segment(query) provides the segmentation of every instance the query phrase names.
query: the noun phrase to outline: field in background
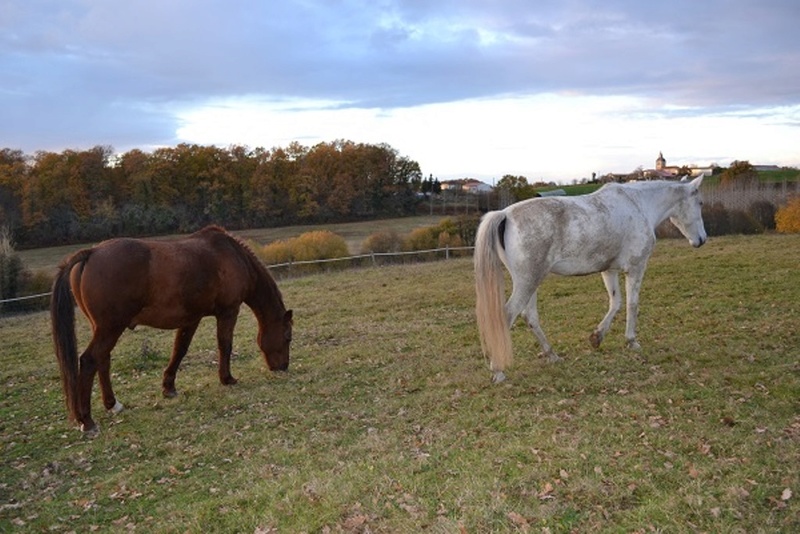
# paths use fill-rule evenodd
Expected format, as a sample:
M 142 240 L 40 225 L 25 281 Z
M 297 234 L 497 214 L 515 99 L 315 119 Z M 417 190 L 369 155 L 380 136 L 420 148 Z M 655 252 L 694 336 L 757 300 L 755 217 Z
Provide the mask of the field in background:
M 449 216 L 436 211 L 442 208 L 437 204 L 433 215 L 358 222 L 254 229 L 239 231 L 234 233 L 262 245 L 278 240 L 288 239 L 309 231 L 328 230 L 342 236 L 346 241 L 351 254 L 359 254 L 362 242 L 371 234 L 378 231 L 393 230 L 400 234 L 406 234 L 417 228 L 436 225 L 443 219 L 457 216 L 462 212 L 450 205 Z M 718 201 L 730 209 L 746 209 L 755 201 L 769 201 L 779 208 L 791 196 L 800 194 L 800 171 L 793 169 L 760 172 L 760 183 L 744 189 L 735 188 L 727 189 L 719 187 L 719 176 L 706 177 L 703 191 L 707 205 Z M 80 249 L 93 245 L 89 243 L 18 251 L 26 268 L 32 271 L 53 271 L 64 257 Z M 599 188 L 602 184 L 559 185 L 569 195 L 589 194 Z M 476 214 L 478 200 L 473 194 L 462 194 L 460 202 L 472 207 L 465 208 L 465 213 Z M 156 239 L 168 239 L 176 236 L 163 236 Z M 459 201 L 451 200 L 451 204 L 459 206 Z
M 359 253 L 361 244 L 371 233 L 383 230 L 394 230 L 401 235 L 417 228 L 437 225 L 444 217 L 440 215 L 433 216 L 421 216 L 381 220 L 323 225 L 297 226 L 244 230 L 233 233 L 260 244 L 266 244 L 273 241 L 287 239 L 297 236 L 305 232 L 320 230 L 328 230 L 342 236 L 346 241 L 351 253 Z M 33 271 L 41 270 L 54 271 L 62 259 L 68 255 L 78 250 L 93 244 L 77 244 L 65 246 L 27 250 L 23 250 L 18 252 L 24 263 L 25 267 Z M 169 239 L 177 236 L 164 236 L 157 239 Z
M 622 315 L 599 350 L 591 350 L 587 337 L 604 313 L 606 298 L 600 277 L 549 278 L 540 290 L 542 324 L 564 361 L 555 365 L 544 362 L 531 334 L 519 323 L 513 331 L 516 359 L 505 384 L 491 385 L 474 326 L 472 265 L 469 259 L 333 273 L 280 282 L 284 298 L 297 317 L 290 373 L 271 375 L 255 347 L 255 319 L 244 309 L 236 332 L 233 371 L 241 383 L 231 387 L 217 385 L 213 320 L 204 321 L 177 378 L 178 399 L 161 399 L 160 380 L 174 334 L 145 328 L 124 334 L 112 361 L 114 386 L 127 410 L 114 417 L 102 415 L 99 398 L 93 403 L 102 432 L 96 440 L 84 440 L 66 421 L 46 312 L 0 319 L 2 397 L 0 401 L 0 531 L 79 531 L 134 530 L 168 532 L 460 532 L 679 532 L 791 532 L 800 530 L 800 270 L 800 234 L 715 238 L 697 251 L 681 240 L 659 241 L 642 289 L 640 327 L 641 355 L 624 350 Z M 87 343 L 88 326 L 81 317 L 78 331 L 81 348 Z

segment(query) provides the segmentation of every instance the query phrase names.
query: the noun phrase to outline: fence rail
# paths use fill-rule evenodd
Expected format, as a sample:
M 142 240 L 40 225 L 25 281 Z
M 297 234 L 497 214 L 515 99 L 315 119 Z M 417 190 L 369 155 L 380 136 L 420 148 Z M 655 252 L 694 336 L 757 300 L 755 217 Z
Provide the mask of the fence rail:
M 447 247 L 443 248 L 429 249 L 404 252 L 379 252 L 327 259 L 315 260 L 293 261 L 269 265 L 267 265 L 270 269 L 294 266 L 331 263 L 368 259 L 372 260 L 373 265 L 378 266 L 377 258 L 384 257 L 404 257 L 409 256 L 443 252 L 445 253 L 445 259 L 450 259 L 450 252 L 467 251 L 472 251 L 475 247 Z
M 444 260 L 450 259 L 451 254 L 461 252 L 472 251 L 475 247 L 446 247 L 405 252 L 379 252 L 327 259 L 313 260 L 293 261 L 275 264 L 267 265 L 270 270 L 276 270 L 287 269 L 289 272 L 286 277 L 292 277 L 292 272 L 295 267 L 300 267 L 316 265 L 322 265 L 348 262 L 352 263 L 357 261 L 370 260 L 371 265 L 377 267 L 383 265 L 378 259 L 381 258 L 401 258 L 444 253 Z M 0 315 L 2 315 L 3 309 L 5 304 L 22 302 L 51 296 L 51 292 L 29 295 L 5 299 L 0 299 Z M 302 275 L 302 271 L 298 275 Z
M 42 293 L 33 295 L 29 295 L 18 297 L 0 300 L 0 305 L 7 303 L 19 302 L 44 297 L 48 297 L 51 295 L 51 291 L 46 293 Z
M 789 199 L 800 194 L 800 181 L 763 182 L 741 187 L 734 186 L 730 187 L 725 187 L 718 185 L 704 186 L 702 190 L 704 204 L 711 205 L 717 203 L 721 204 L 727 209 L 745 210 L 755 201 L 765 201 L 773 204 L 776 208 L 786 205 Z

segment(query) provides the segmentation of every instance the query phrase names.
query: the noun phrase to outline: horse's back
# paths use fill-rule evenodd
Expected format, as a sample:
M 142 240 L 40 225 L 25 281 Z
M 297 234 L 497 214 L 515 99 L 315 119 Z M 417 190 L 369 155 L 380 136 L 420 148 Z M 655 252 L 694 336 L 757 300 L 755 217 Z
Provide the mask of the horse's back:
M 624 266 L 627 259 L 624 251 L 630 242 L 639 240 L 635 234 L 640 231 L 641 225 L 637 219 L 642 216 L 622 189 L 604 187 L 592 194 L 572 197 L 549 197 L 532 199 L 512 205 L 507 209 L 508 223 L 506 229 L 507 252 L 511 260 L 516 259 L 520 266 L 535 264 L 539 269 L 567 275 L 586 274 Z
M 106 241 L 96 246 L 81 271 L 73 270 L 73 287 L 76 291 L 76 299 L 92 321 L 105 321 L 132 327 L 140 324 L 168 329 L 177 328 L 196 322 L 203 316 L 212 315 L 225 308 L 238 309 L 242 290 L 237 282 L 241 277 L 234 259 L 226 258 L 217 241 L 220 237 L 216 232 L 194 234 L 186 238 L 170 241 L 123 238 Z

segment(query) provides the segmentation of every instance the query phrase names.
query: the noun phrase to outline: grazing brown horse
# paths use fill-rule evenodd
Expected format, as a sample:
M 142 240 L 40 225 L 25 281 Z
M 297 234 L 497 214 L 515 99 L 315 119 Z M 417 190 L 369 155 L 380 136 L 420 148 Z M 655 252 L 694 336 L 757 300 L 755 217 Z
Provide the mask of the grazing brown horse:
M 110 379 L 110 354 L 125 329 L 140 325 L 177 330 L 172 355 L 163 375 L 163 395 L 170 398 L 176 395 L 175 383 L 176 373 L 202 318 L 208 316 L 216 317 L 219 358 L 219 377 L 222 384 L 236 384 L 230 368 L 233 333 L 242 301 L 251 308 L 259 324 L 257 341 L 271 370 L 287 370 L 289 363 L 289 351 L 292 333 L 292 311 L 285 308 L 280 291 L 266 268 L 246 245 L 220 227 L 209 226 L 183 239 L 172 241 L 160 241 L 123 238 L 106 241 L 92 248 L 81 250 L 63 261 L 54 282 L 51 304 L 52 331 L 68 412 L 85 433 L 97 434 L 97 427 L 91 416 L 91 394 L 95 373 L 98 373 L 103 402 L 107 410 L 119 412 L 123 407 L 114 396 Z M 93 338 L 78 360 L 77 353 L 74 304 L 72 296 L 91 324 Z

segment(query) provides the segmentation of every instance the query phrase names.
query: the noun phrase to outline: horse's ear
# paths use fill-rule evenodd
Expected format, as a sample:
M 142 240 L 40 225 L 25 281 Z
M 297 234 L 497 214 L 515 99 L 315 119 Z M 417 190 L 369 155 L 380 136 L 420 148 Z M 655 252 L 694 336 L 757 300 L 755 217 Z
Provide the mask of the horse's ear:
M 701 173 L 698 177 L 693 180 L 692 179 L 691 185 L 698 190 L 702 183 L 703 179 L 705 175 Z
M 284 322 L 292 322 L 293 320 L 293 310 L 289 309 L 291 310 L 287 310 L 284 316 Z

